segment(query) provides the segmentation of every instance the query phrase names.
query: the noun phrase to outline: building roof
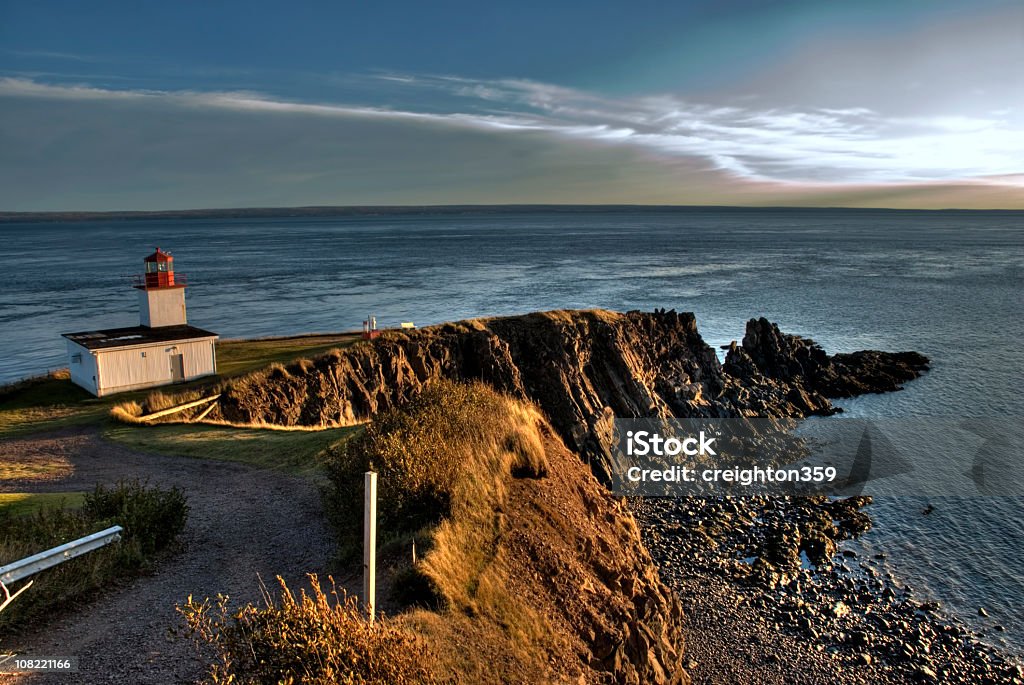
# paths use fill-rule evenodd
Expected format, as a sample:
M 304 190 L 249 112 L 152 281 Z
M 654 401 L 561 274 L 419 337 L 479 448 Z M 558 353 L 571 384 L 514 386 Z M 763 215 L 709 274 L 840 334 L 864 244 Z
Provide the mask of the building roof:
M 187 340 L 218 337 L 215 333 L 187 325 L 177 325 L 175 326 L 152 327 L 141 326 L 61 334 L 66 338 L 90 350 L 109 349 L 142 345 L 174 342 Z
M 168 253 L 164 252 L 158 247 L 156 247 L 156 251 L 152 254 L 144 258 L 144 262 L 168 262 L 173 261 L 173 257 Z

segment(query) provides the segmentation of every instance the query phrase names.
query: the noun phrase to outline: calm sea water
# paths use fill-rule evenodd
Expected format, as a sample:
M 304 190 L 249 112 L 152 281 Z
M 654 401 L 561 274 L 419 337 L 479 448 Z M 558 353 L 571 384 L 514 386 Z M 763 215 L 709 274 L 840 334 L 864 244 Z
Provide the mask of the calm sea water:
M 844 404 L 851 415 L 865 417 L 1003 417 L 1018 424 L 1024 415 L 1022 349 L 1024 338 L 1024 213 L 694 209 L 658 211 L 480 213 L 300 219 L 141 221 L 0 225 L 0 327 L 0 379 L 5 381 L 63 365 L 62 332 L 137 324 L 137 302 L 125 276 L 141 271 L 142 258 L 158 245 L 174 254 L 178 271 L 189 275 L 189 321 L 227 337 L 352 330 L 371 312 L 383 326 L 410 320 L 422 325 L 467 317 L 557 308 L 605 307 L 619 310 L 667 307 L 696 312 L 703 336 L 714 346 L 742 337 L 747 318 L 766 315 L 788 332 L 810 335 L 831 351 L 915 349 L 933 358 L 933 370 L 901 393 L 858 398 Z M 865 543 L 886 550 L 896 571 L 921 593 L 932 595 L 970 621 L 981 605 L 1010 630 L 1004 636 L 1018 651 L 1024 643 L 1024 561 L 1024 501 L 1020 498 L 948 498 L 935 502 L 931 516 L 921 516 L 921 500 L 895 497 L 877 501 L 872 510 L 878 524 Z

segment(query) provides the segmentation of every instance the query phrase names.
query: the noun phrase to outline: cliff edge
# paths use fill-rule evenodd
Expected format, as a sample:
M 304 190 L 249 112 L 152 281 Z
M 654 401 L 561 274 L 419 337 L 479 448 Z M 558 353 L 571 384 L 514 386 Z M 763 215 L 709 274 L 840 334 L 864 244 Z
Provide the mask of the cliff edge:
M 698 332 L 694 314 L 668 311 L 618 313 L 604 310 L 567 311 L 559 310 L 519 316 L 469 320 L 410 331 L 388 331 L 378 338 L 341 351 L 252 374 L 230 382 L 207 418 L 235 423 L 298 426 L 349 425 L 364 422 L 378 412 L 401 405 L 434 379 L 480 380 L 505 393 L 536 402 L 569 448 L 585 457 L 600 482 L 609 484 L 611 463 L 605 443 L 614 417 L 733 417 L 737 416 L 800 417 L 836 412 L 829 398 L 893 390 L 928 369 L 928 358 L 914 352 L 893 353 L 870 351 L 828 356 L 814 341 L 786 334 L 765 319 L 750 320 L 742 345 L 733 345 L 723 366 Z

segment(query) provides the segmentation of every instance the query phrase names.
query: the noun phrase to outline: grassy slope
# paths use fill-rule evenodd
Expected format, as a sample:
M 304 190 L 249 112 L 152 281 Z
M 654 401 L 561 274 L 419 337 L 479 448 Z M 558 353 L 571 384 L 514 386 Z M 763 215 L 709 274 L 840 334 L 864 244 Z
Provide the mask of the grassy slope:
M 0 437 L 10 437 L 42 430 L 50 430 L 91 423 L 101 420 L 109 410 L 109 404 L 90 396 L 86 391 L 71 383 L 65 371 L 30 379 L 0 388 Z
M 578 457 L 567 449 L 535 406 L 494 392 L 485 386 L 437 382 L 400 409 L 381 413 L 328 461 L 327 510 L 337 525 L 341 548 L 355 552 L 359 542 L 348 535 L 362 523 L 362 474 L 371 464 L 378 473 L 378 534 L 394 543 L 378 548 L 378 608 L 385 614 L 375 625 L 395 640 L 385 645 L 346 627 L 354 615 L 360 625 L 358 604 L 304 603 L 300 611 L 289 597 L 267 606 L 232 607 L 212 628 L 197 635 L 219 651 L 220 676 L 244 682 L 276 682 L 290 677 L 313 683 L 331 683 L 338 673 L 351 673 L 367 682 L 424 683 L 418 668 L 428 668 L 429 682 L 524 683 L 689 682 L 681 668 L 683 642 L 678 607 L 659 580 L 626 506 L 605 491 Z M 185 610 L 200 624 L 210 615 L 202 602 Z M 414 538 L 419 552 L 414 563 L 409 546 Z

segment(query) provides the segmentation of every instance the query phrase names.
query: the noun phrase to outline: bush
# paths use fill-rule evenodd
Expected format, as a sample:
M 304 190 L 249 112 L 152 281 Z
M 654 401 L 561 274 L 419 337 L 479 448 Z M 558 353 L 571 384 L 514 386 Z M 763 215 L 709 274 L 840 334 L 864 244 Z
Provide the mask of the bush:
M 209 681 L 213 683 L 253 684 L 266 683 L 325 685 L 407 685 L 439 682 L 433 672 L 434 660 L 426 651 L 422 640 L 383 619 L 370 625 L 354 597 L 339 594 L 331 581 L 330 597 L 324 592 L 316 575 L 310 574 L 310 595 L 303 591 L 297 599 L 280 577 L 281 597 L 275 601 L 264 589 L 265 607 L 247 605 L 233 612 L 229 610 L 226 597 L 198 602 L 189 597 L 186 603 L 178 608 L 185 621 L 185 634 L 202 647 L 213 646 L 217 661 L 211 666 Z
M 0 514 L 0 564 L 6 564 L 116 525 L 123 526 L 122 540 L 32 576 L 33 585 L 0 614 L 0 628 L 7 629 L 25 624 L 35 618 L 91 595 L 115 582 L 131 576 L 152 564 L 159 553 L 168 548 L 184 527 L 188 509 L 184 495 L 178 489 L 164 490 L 131 482 L 122 482 L 111 488 L 99 487 L 86 497 L 82 510 L 70 510 L 63 507 L 49 507 L 27 516 Z
M 112 525 L 120 525 L 125 529 L 124 538 L 133 542 L 142 556 L 146 557 L 165 547 L 184 529 L 189 509 L 184 493 L 176 487 L 166 491 L 135 482 L 121 482 L 110 489 L 99 484 L 93 493 L 86 495 L 83 510 L 86 515 L 95 520 L 110 520 Z

